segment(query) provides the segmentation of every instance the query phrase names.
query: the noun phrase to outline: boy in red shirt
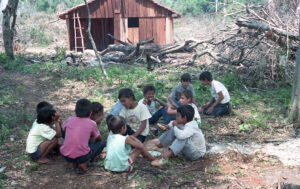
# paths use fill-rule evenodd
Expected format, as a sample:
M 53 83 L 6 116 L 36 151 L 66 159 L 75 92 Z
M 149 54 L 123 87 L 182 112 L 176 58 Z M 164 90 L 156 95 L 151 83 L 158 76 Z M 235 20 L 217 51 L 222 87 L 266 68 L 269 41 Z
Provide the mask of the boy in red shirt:
M 93 160 L 96 156 L 100 154 L 105 146 L 105 142 L 101 141 L 101 136 L 97 126 L 96 122 L 90 119 L 92 112 L 92 104 L 89 100 L 85 99 L 80 99 L 76 104 L 75 110 L 76 116 L 69 117 L 63 124 L 63 129 L 66 133 L 64 143 L 60 149 L 61 153 L 68 162 L 72 163 L 72 168 L 78 167 L 85 173 L 87 170 L 87 166 L 88 162 Z M 95 141 L 93 142 L 89 144 L 89 141 Z

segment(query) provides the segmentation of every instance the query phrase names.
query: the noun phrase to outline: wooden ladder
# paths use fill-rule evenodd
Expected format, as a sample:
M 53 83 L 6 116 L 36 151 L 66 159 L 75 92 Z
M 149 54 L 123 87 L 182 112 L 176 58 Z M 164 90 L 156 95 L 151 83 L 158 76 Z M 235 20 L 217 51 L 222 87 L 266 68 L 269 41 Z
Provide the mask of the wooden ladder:
M 82 49 L 83 52 L 85 49 L 84 39 L 82 30 L 84 29 L 81 25 L 79 14 L 74 12 L 73 14 L 74 26 L 74 30 L 75 46 L 75 51 L 78 52 L 78 49 Z M 81 46 L 78 46 L 77 41 L 77 39 L 81 39 Z M 77 36 L 77 32 L 79 29 L 80 33 L 79 31 L 80 36 Z M 76 26 L 76 22 L 78 23 Z

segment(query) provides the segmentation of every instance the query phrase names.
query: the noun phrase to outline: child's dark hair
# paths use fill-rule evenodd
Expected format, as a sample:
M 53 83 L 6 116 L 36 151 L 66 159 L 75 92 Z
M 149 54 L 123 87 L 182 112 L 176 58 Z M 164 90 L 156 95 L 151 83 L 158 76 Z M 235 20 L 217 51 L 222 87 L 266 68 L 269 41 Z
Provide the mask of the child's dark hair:
M 156 91 L 155 87 L 151 84 L 147 84 L 143 89 L 143 94 L 145 94 L 149 91 L 154 91 L 155 92 Z
M 37 114 L 38 112 L 38 111 L 44 107 L 49 107 L 53 109 L 53 107 L 50 103 L 46 101 L 41 101 L 43 102 L 38 103 L 36 109 Z
M 52 108 L 48 106 L 46 106 L 42 108 L 38 111 L 37 118 L 37 123 L 42 124 L 40 123 L 46 124 L 50 124 L 52 122 L 53 116 L 55 116 L 56 111 Z
M 210 72 L 206 71 L 204 72 L 202 72 L 199 77 L 199 80 L 204 81 L 204 80 L 211 81 L 213 80 L 212 74 Z
M 123 117 L 119 116 L 111 116 L 113 117 L 109 118 L 108 122 L 108 126 L 109 130 L 111 130 L 114 134 L 118 134 L 120 133 L 123 126 L 126 126 L 125 119 Z
M 100 112 L 103 112 L 103 105 L 101 103 L 97 102 L 92 102 L 91 106 L 91 110 L 93 115 Z
M 135 100 L 135 96 L 133 92 L 130 88 L 122 88 L 119 92 L 118 99 L 119 99 L 123 97 L 128 98 L 133 97 L 133 100 Z
M 181 76 L 181 81 L 184 82 L 191 82 L 191 77 L 189 73 L 186 73 Z
M 84 118 L 89 116 L 92 110 L 92 103 L 87 99 L 81 99 L 77 101 L 75 109 L 76 116 L 79 117 Z
M 188 99 L 191 99 L 192 101 L 193 95 L 191 91 L 191 90 L 185 90 L 180 94 L 183 95 Z
M 188 122 L 192 121 L 194 117 L 195 111 L 193 107 L 189 105 L 184 105 L 180 106 L 177 110 L 177 114 L 178 112 L 182 117 L 186 117 L 187 121 Z
M 108 123 L 111 117 L 112 119 L 113 115 L 111 114 L 109 114 L 106 118 L 106 122 L 108 126 Z M 110 130 L 109 127 L 108 129 Z

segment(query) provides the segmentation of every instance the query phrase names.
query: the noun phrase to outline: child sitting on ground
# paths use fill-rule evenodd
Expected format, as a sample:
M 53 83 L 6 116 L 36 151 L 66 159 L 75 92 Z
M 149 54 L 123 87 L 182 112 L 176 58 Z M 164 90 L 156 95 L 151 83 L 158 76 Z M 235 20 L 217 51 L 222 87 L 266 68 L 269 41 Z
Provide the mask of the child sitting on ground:
M 193 107 L 189 105 L 182 105 L 177 109 L 176 120 L 170 123 L 171 126 L 170 129 L 158 138 L 147 142 L 145 145 L 148 150 L 157 150 L 162 152 L 162 159 L 156 160 L 151 163 L 151 165 L 156 166 L 160 166 L 164 164 L 164 160 L 171 157 L 175 156 L 181 152 L 191 160 L 196 160 L 205 155 L 206 149 L 204 136 L 202 132 L 199 128 L 197 122 L 193 120 L 195 112 Z M 168 148 L 168 151 L 163 151 L 162 147 Z M 151 149 L 151 145 L 155 145 L 154 149 Z
M 191 91 L 189 90 L 184 90 L 180 95 L 180 100 L 179 98 L 180 105 L 191 105 L 194 109 L 195 110 L 194 119 L 195 120 L 200 123 L 201 123 L 201 121 L 200 114 L 199 114 L 197 106 L 192 102 L 193 96 L 191 95 L 193 95 Z M 169 108 L 168 107 L 167 113 L 170 115 L 176 115 L 177 113 L 177 109 Z
M 114 116 L 109 119 L 108 123 L 109 129 L 110 127 L 111 132 L 108 137 L 107 142 L 107 153 L 106 158 L 104 162 L 104 166 L 106 170 L 118 172 L 131 171 L 133 168 L 132 164 L 140 154 L 141 154 L 150 161 L 156 160 L 145 149 L 143 144 L 135 137 L 126 135 L 126 129 L 127 129 L 124 118 L 119 116 Z M 131 151 L 131 146 L 135 148 L 135 149 Z
M 153 124 L 157 123 L 161 116 L 162 118 L 163 116 L 163 124 L 167 124 L 171 121 L 176 119 L 176 109 L 181 105 L 179 101 L 181 93 L 185 90 L 190 90 L 192 93 L 192 100 L 193 104 L 197 105 L 196 102 L 195 93 L 192 84 L 190 84 L 191 80 L 190 74 L 186 73 L 181 76 L 181 84 L 179 84 L 172 89 L 172 91 L 169 96 L 168 99 L 171 104 L 169 104 L 165 107 L 162 108 L 153 115 L 151 120 L 149 124 Z M 173 114 L 172 111 L 169 110 L 173 110 Z
M 209 72 L 204 72 L 200 74 L 199 79 L 204 86 L 208 84 L 211 88 L 211 96 L 213 97 L 210 101 L 203 105 L 201 107 L 200 111 L 201 111 L 205 114 L 211 116 L 215 116 L 213 117 L 224 115 L 229 113 L 229 105 L 230 97 L 229 93 L 227 89 L 221 82 L 214 80 L 213 79 L 212 74 Z
M 149 111 L 152 116 L 150 119 L 149 120 L 149 124 L 155 124 L 156 120 L 156 117 L 153 116 L 157 111 L 157 106 L 161 106 L 166 107 L 167 104 L 160 100 L 154 97 L 156 89 L 155 88 L 152 84 L 149 84 L 145 86 L 143 90 L 144 98 L 142 98 L 139 102 L 139 104 L 145 104 Z
M 79 167 L 81 171 L 85 173 L 87 170 L 87 165 L 89 161 L 93 161 L 96 156 L 100 154 L 105 146 L 105 142 L 101 141 L 101 136 L 97 126 L 96 122 L 90 119 L 92 114 L 92 104 L 89 100 L 85 99 L 81 99 L 77 101 L 75 109 L 76 116 L 73 116 L 67 119 L 63 124 L 63 129 L 66 133 L 65 139 L 63 144 L 60 149 L 61 153 L 64 157 L 66 161 L 71 163 L 71 167 L 74 168 Z M 95 142 L 91 142 L 89 145 L 90 140 Z
M 103 105 L 101 103 L 97 102 L 92 102 L 91 108 L 92 110 L 91 119 L 96 122 L 96 123 L 98 127 L 101 123 L 103 119 Z
M 196 95 L 194 91 L 193 85 L 191 83 L 190 85 L 191 79 L 191 78 L 190 74 L 186 73 L 181 76 L 181 83 L 177 85 L 173 88 L 171 93 L 168 98 L 169 101 L 174 108 L 178 108 L 180 105 L 179 101 L 180 97 L 180 94 L 185 90 L 189 90 L 191 91 L 193 96 L 192 101 L 195 105 L 197 105 L 196 100 Z
M 120 101 L 125 108 L 121 111 L 120 116 L 122 116 L 126 121 L 127 129 L 127 133 L 125 134 L 132 135 L 135 137 L 143 143 L 145 141 L 146 137 L 149 133 L 149 124 L 148 119 L 151 118 L 151 114 L 150 114 L 148 109 L 147 108 L 144 104 L 140 104 L 135 101 L 135 96 L 132 90 L 128 88 L 124 88 L 119 91 L 119 95 L 118 97 Z
M 38 103 L 36 109 L 37 114 L 39 110 L 45 107 L 50 107 L 48 108 L 55 109 L 52 107 L 54 106 L 49 103 L 50 102 L 45 101 L 41 101 L 43 102 Z M 60 116 L 56 111 L 54 119 L 55 121 L 58 120 L 59 120 Z M 32 127 L 34 127 L 37 123 L 37 119 L 33 122 Z M 55 124 L 53 124 L 53 129 L 55 126 Z M 58 123 L 60 123 L 59 121 Z
M 26 152 L 29 153 L 29 154 L 32 159 L 37 161 L 37 163 L 43 164 L 47 164 L 51 162 L 52 161 L 45 157 L 55 148 L 58 146 L 58 138 L 61 137 L 61 130 L 60 125 L 56 119 L 55 121 L 55 115 L 56 111 L 54 110 L 49 106 L 42 107 L 44 108 L 39 109 L 37 116 L 37 122 L 31 129 L 28 136 L 26 143 Z M 57 124 L 55 128 L 53 128 L 53 123 Z

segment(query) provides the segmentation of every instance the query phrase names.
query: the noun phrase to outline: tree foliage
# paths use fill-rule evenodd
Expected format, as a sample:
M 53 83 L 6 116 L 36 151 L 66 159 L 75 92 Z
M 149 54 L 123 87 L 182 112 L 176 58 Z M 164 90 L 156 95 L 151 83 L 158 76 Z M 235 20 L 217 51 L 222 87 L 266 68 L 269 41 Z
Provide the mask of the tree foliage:
M 160 3 L 162 3 L 178 11 L 184 15 L 199 15 L 205 13 L 211 13 L 215 12 L 215 4 L 216 0 L 160 0 Z M 234 9 L 238 5 L 235 5 L 233 0 L 227 0 L 227 7 L 226 7 L 229 11 Z M 251 4 L 262 4 L 266 3 L 266 0 L 251 0 Z M 218 0 L 218 10 L 222 10 L 224 6 L 224 0 Z M 241 3 L 246 3 L 246 0 L 234 0 Z
M 57 9 L 59 5 L 60 5 L 65 8 L 70 8 L 79 4 L 83 3 L 83 1 L 81 0 L 47 0 L 49 1 L 41 0 L 29 0 L 28 3 L 29 3 L 38 11 L 44 11 L 48 13 L 53 13 L 57 12 Z

